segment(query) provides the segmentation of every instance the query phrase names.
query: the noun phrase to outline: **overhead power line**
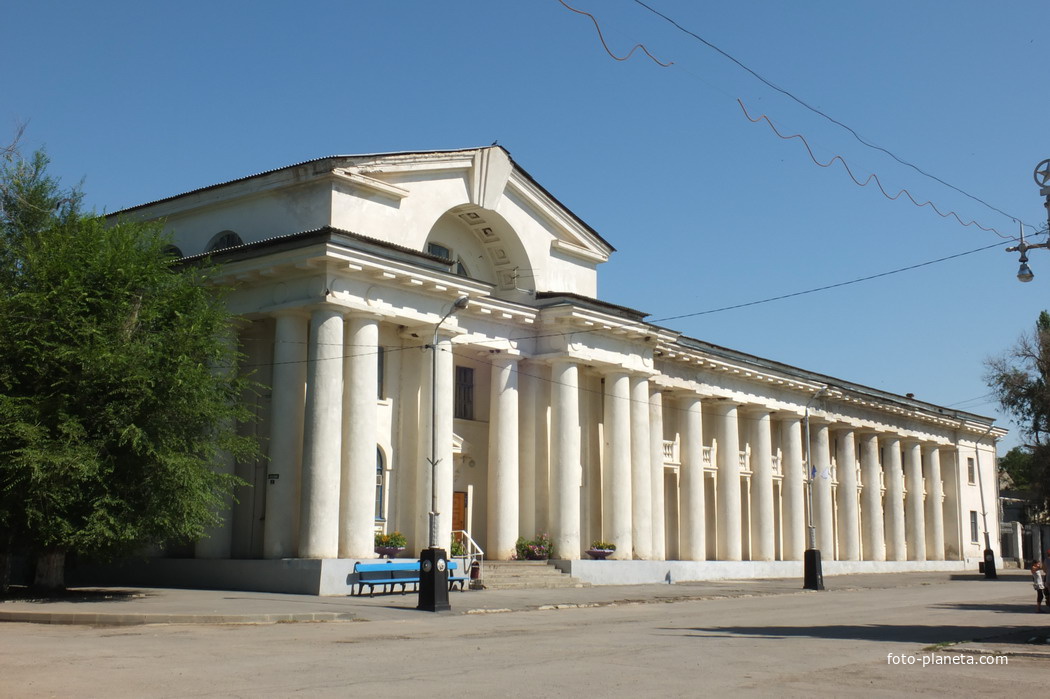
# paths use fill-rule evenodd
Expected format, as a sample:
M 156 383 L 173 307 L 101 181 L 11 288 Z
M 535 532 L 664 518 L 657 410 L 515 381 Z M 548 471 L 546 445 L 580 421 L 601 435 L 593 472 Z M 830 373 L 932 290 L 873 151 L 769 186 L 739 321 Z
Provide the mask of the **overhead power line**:
M 888 149 L 863 138 L 856 130 L 803 100 L 790 91 L 775 84 L 730 54 L 696 33 L 688 29 L 667 15 L 655 9 L 641 0 L 634 0 L 635 3 L 663 19 L 682 32 L 690 36 L 729 60 L 770 88 L 784 95 L 801 106 L 849 132 L 856 140 L 865 146 L 884 153 L 899 163 L 908 167 L 922 175 L 939 183 L 981 204 L 994 211 L 1035 230 L 1040 229 L 1022 221 L 1019 217 L 1008 213 L 994 206 L 983 199 L 960 188 L 900 157 Z

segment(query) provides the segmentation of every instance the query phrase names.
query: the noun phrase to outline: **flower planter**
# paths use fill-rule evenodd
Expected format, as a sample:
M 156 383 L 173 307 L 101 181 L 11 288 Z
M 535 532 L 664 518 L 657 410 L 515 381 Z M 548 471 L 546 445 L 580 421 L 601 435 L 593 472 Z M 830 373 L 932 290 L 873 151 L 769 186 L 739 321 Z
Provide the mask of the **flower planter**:
M 400 552 L 404 550 L 404 547 L 396 547 L 378 546 L 374 549 L 380 558 L 395 558 Z
M 599 560 L 603 560 L 615 552 L 611 549 L 590 549 L 586 552 L 592 559 Z

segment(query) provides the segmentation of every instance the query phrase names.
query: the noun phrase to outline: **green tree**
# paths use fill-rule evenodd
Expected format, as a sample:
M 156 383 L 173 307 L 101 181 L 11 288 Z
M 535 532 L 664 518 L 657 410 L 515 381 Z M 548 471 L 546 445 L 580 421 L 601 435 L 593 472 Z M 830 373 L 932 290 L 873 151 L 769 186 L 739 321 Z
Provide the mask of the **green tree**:
M 143 545 L 196 540 L 221 519 L 218 514 L 239 480 L 215 467 L 224 452 L 242 460 L 257 456 L 255 441 L 237 434 L 236 423 L 251 417 L 238 400 L 247 381 L 229 369 L 237 360 L 232 321 L 209 266 L 177 266 L 165 249 L 169 242 L 158 225 L 124 221 L 111 225 L 99 216 L 81 214 L 79 191 L 63 189 L 47 173 L 48 159 L 42 152 L 23 160 L 14 149 L 0 161 L 0 531 L 7 534 L 0 547 L 36 558 L 38 586 L 62 587 L 66 553 L 104 558 L 141 549 Z
M 1030 489 L 1032 482 L 1032 469 L 1033 463 L 1031 451 L 1027 448 L 1018 446 L 1011 449 L 999 459 L 999 471 L 1004 477 L 1005 487 L 1011 490 L 1024 491 Z
M 1043 310 L 1039 315 L 1033 334 L 1023 334 L 1006 354 L 988 361 L 986 379 L 1002 407 L 1013 416 L 1025 443 L 1023 450 L 1011 450 L 1004 458 L 1004 465 L 1016 488 L 1028 491 L 1030 511 L 1038 518 L 1050 509 L 1050 314 Z

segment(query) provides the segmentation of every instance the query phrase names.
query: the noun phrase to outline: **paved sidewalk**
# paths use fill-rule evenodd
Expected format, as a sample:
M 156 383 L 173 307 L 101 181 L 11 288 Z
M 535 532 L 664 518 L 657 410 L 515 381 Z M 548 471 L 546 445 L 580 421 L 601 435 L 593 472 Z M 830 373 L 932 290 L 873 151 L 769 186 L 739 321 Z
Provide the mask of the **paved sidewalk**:
M 0 602 L 0 621 L 51 624 L 116 625 L 159 624 L 258 624 L 288 622 L 377 621 L 404 619 L 427 613 L 416 610 L 417 597 L 415 593 L 343 597 L 324 597 L 269 593 L 159 588 L 82 588 L 82 596 L 56 600 L 13 600 Z M 891 589 L 927 585 L 949 584 L 954 580 L 983 580 L 983 576 L 966 573 L 853 574 L 826 578 L 827 592 L 802 591 L 802 579 L 770 579 L 548 589 L 459 591 L 450 593 L 451 614 L 483 614 L 629 604 L 645 604 L 755 596 L 833 594 L 838 591 Z M 1012 632 L 1011 637 L 997 637 L 993 628 L 986 639 L 939 649 L 948 652 L 1008 654 L 1050 658 L 1050 645 L 1037 643 L 1050 632 L 1050 614 L 1035 614 L 1033 598 L 1032 628 Z M 1003 587 L 997 597 L 1015 605 L 1018 599 L 1031 597 L 1030 576 L 1024 571 L 1007 570 L 989 584 Z

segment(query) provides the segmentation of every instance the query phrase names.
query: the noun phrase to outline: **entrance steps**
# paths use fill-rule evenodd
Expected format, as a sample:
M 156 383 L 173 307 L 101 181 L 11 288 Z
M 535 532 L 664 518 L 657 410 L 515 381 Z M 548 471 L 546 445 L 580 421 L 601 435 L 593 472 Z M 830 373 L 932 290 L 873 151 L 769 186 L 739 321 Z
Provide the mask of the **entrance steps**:
M 590 583 L 586 583 L 559 571 L 545 561 L 485 561 L 482 582 L 486 589 L 545 589 L 591 587 Z

